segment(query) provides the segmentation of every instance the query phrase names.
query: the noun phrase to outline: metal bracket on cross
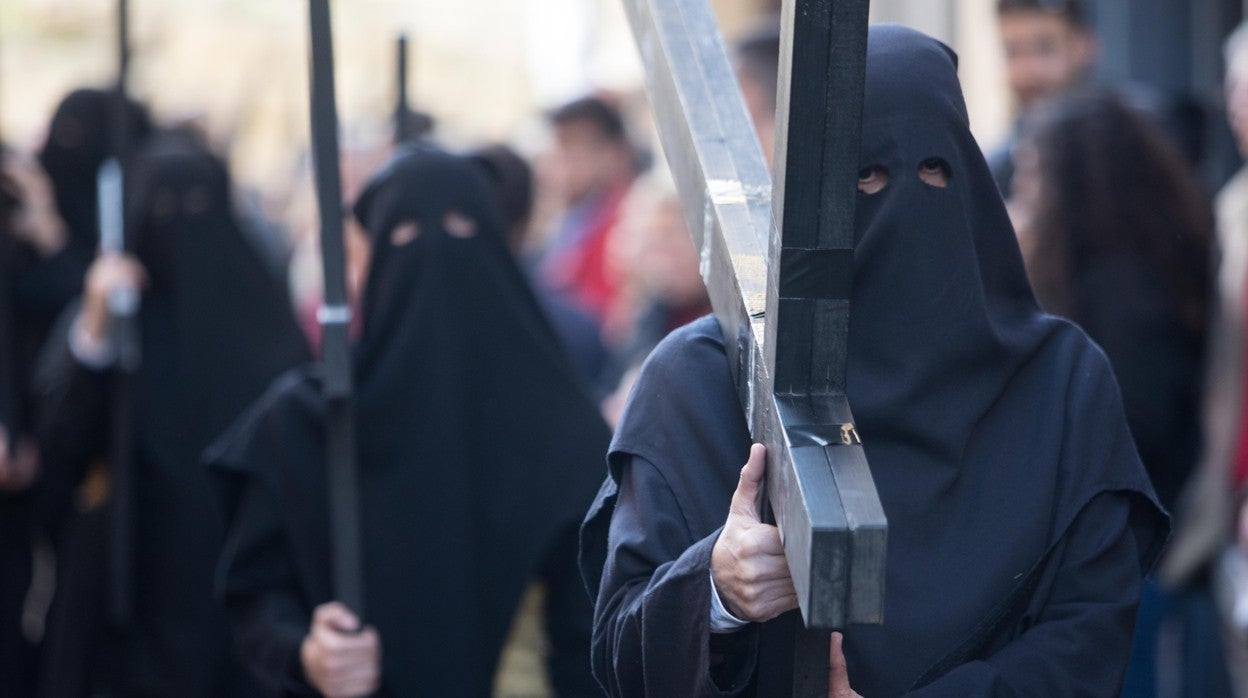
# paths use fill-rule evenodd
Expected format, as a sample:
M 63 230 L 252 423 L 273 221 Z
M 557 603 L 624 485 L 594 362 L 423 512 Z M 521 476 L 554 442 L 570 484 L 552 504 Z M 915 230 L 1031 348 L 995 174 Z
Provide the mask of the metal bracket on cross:
M 739 395 L 754 439 L 768 446 L 767 489 L 807 629 L 825 631 L 857 623 L 883 623 L 884 573 L 887 523 L 844 392 L 859 144 L 865 72 L 868 0 L 786 0 L 783 11 L 777 121 L 777 176 L 774 184 L 756 137 L 721 34 L 707 0 L 623 0 L 645 69 L 647 89 L 663 146 L 695 243 L 701 251 L 701 271 L 723 332 Z

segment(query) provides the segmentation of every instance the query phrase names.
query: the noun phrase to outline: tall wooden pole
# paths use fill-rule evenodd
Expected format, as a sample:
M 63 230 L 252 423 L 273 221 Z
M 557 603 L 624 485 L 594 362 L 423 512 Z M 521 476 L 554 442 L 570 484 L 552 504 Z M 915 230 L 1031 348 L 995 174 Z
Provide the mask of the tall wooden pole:
M 118 288 L 108 299 L 113 336 L 117 350 L 117 360 L 112 401 L 110 455 L 112 479 L 110 491 L 110 553 L 108 559 L 108 603 L 111 621 L 117 626 L 125 628 L 132 620 L 134 596 L 134 544 L 135 508 L 134 422 L 135 376 L 141 364 L 138 311 L 140 302 L 138 288 Z M 111 155 L 97 172 L 98 218 L 101 251 L 107 254 L 123 254 L 127 249 L 123 161 L 130 147 L 130 117 L 126 94 L 129 65 L 129 0 L 118 0 L 116 19 L 117 76 L 113 101 L 110 138 Z
M 321 231 L 321 247 L 324 275 L 324 302 L 317 315 L 322 327 L 321 359 L 323 368 L 323 392 L 328 408 L 327 437 L 328 476 L 331 537 L 332 577 L 335 597 L 362 618 L 364 613 L 364 589 L 360 509 L 353 401 L 353 383 L 349 336 L 351 312 L 346 291 L 343 228 L 331 20 L 329 0 L 309 0 L 311 52 L 311 101 L 312 147 Z
M 409 75 L 409 39 L 406 33 L 399 33 L 396 42 L 396 101 L 394 117 L 395 129 L 395 144 L 403 143 L 412 138 L 413 125 L 409 105 L 408 85 Z

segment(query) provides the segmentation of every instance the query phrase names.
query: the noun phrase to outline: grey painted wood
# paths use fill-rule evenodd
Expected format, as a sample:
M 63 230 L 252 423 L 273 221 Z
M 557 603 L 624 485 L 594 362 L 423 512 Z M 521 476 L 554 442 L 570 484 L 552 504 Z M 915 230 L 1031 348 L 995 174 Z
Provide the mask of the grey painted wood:
M 786 3 L 782 63 L 797 63 L 782 69 L 780 167 L 790 187 L 775 187 L 759 146 L 722 37 L 707 0 L 623 0 L 646 72 L 647 89 L 664 149 L 701 259 L 701 270 L 723 331 L 739 395 L 753 436 L 768 447 L 767 487 L 769 507 L 780 529 L 806 627 L 821 630 L 883 621 L 884 564 L 887 524 L 844 393 L 844 361 L 851 260 L 867 4 L 866 0 L 802 0 Z M 803 88 L 790 94 L 786 84 L 793 73 Z M 786 379 L 778 391 L 776 375 Z

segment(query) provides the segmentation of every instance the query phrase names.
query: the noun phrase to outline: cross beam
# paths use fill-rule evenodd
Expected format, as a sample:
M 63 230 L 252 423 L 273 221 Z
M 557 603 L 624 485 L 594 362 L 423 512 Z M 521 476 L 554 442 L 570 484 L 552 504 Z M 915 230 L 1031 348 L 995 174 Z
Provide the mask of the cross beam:
M 723 333 L 739 396 L 754 439 L 767 445 L 767 490 L 807 629 L 825 631 L 856 623 L 882 623 L 887 524 L 845 396 L 845 367 L 868 0 L 786 0 L 783 14 L 777 148 L 778 179 L 774 185 L 756 137 L 721 34 L 707 0 L 623 0 L 645 69 L 647 90 L 663 146 L 701 261 L 701 271 Z

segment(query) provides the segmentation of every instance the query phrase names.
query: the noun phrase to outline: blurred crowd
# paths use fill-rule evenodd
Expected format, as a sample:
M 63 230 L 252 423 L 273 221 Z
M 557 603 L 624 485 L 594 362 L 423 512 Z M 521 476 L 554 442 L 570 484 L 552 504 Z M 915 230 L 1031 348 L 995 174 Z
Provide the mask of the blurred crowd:
M 199 456 L 283 371 L 310 361 L 320 340 L 315 314 L 320 300 L 311 200 L 284 221 L 267 220 L 230 182 L 228 167 L 193 124 L 154 123 L 143 106 L 101 89 L 84 88 L 67 95 L 51 118 L 39 152 L 5 151 L 0 189 L 0 696 L 247 695 L 247 677 L 234 675 L 228 622 L 212 587 L 223 535 L 213 486 Z M 1124 696 L 1248 696 L 1248 416 L 1245 408 L 1248 295 L 1248 171 L 1212 182 L 1181 107 L 1140 90 L 1096 83 L 1097 38 L 1079 0 L 998 0 L 998 20 L 1019 115 L 1008 140 L 986 153 L 1009 209 L 1037 299 L 1047 311 L 1074 320 L 1103 348 L 1115 368 L 1135 442 L 1162 501 L 1173 512 L 1175 530 L 1162 563 L 1148 580 Z M 639 364 L 667 333 L 711 311 L 681 202 L 635 95 L 586 95 L 546 114 L 547 146 L 535 155 L 528 144 L 483 143 L 461 154 L 487 183 L 504 240 L 583 390 L 614 425 Z M 771 18 L 733 46 L 742 92 L 769 161 L 774 148 L 779 22 Z M 344 188 L 354 198 L 397 151 L 438 139 L 434 119 L 404 113 L 402 134 L 385 151 L 344 154 Z M 1226 39 L 1226 119 L 1248 158 L 1248 28 Z M 101 199 L 98 172 L 112 158 L 124 166 L 126 252 L 99 252 L 101 224 L 113 202 Z M 124 288 L 141 291 L 144 319 L 137 338 L 144 369 L 126 374 L 110 314 Z M 349 277 L 356 299 L 364 295 L 369 258 L 361 235 L 348 236 Z M 146 462 L 143 481 L 124 482 L 110 466 L 120 457 Z M 142 526 L 120 534 L 115 512 L 124 505 Z M 114 596 L 120 579 L 140 590 L 142 604 Z M 114 621 L 128 615 L 131 623 L 119 634 Z M 133 548 L 118 556 L 118 535 Z

